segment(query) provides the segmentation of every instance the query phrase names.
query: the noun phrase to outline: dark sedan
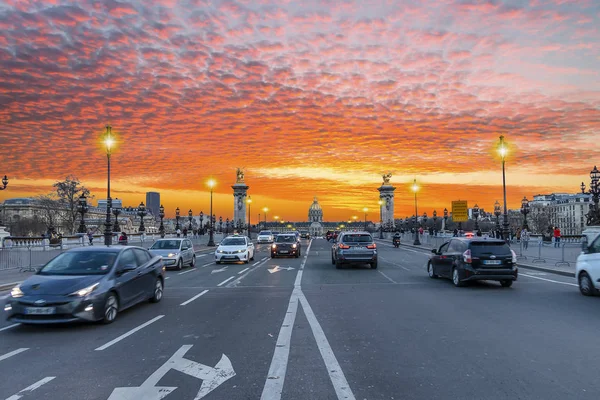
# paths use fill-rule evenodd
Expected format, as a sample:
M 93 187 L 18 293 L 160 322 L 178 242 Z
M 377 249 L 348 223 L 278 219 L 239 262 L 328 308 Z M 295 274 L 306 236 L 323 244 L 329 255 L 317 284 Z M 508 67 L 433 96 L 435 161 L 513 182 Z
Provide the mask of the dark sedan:
M 165 270 L 161 256 L 152 256 L 146 249 L 130 246 L 120 247 L 92 247 L 72 249 L 60 254 L 21 284 L 13 288 L 5 306 L 8 320 L 25 324 L 62 323 L 77 321 L 102 321 L 107 324 L 113 322 L 119 312 L 142 301 L 159 302 L 163 296 Z
M 274 258 L 278 256 L 293 256 L 297 258 L 301 256 L 301 244 L 297 238 L 296 234 L 292 233 L 288 234 L 280 234 L 276 237 L 274 242 L 271 247 L 271 257 Z

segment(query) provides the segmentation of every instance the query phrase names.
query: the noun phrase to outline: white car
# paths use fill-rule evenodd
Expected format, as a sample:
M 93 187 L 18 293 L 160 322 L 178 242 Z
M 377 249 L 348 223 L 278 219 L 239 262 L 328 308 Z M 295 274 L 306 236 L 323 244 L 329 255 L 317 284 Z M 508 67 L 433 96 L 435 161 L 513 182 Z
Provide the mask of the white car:
M 273 234 L 271 231 L 260 231 L 257 239 L 258 243 L 273 243 L 274 239 L 274 235 Z
M 215 260 L 216 264 L 220 264 L 222 262 L 237 262 L 241 261 L 247 264 L 250 260 L 254 260 L 255 251 L 254 244 L 245 236 L 232 235 L 234 236 L 229 236 L 222 240 L 215 252 Z
M 590 228 L 583 232 L 584 236 L 588 239 L 584 241 L 581 255 L 578 256 L 576 264 L 576 276 L 579 286 L 580 292 L 586 296 L 591 296 L 600 293 L 600 232 L 594 232 L 595 228 Z

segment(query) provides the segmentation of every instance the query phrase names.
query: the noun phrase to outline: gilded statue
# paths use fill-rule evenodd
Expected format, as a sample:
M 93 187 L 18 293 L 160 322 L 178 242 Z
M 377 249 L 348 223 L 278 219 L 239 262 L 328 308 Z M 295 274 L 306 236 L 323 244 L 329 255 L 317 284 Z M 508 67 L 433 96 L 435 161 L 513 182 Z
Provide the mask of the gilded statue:
M 383 183 L 384 185 L 388 185 L 392 176 L 391 172 L 387 172 L 389 173 L 383 175 Z
M 237 179 L 236 183 L 244 183 L 244 172 L 242 168 L 237 168 L 236 175 L 237 175 Z

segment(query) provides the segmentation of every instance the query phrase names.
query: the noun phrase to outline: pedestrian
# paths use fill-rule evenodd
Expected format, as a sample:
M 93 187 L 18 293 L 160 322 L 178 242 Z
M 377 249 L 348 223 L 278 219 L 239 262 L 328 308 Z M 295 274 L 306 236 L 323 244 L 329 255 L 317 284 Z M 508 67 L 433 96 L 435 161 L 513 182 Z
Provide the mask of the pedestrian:
M 128 243 L 128 239 L 127 234 L 123 231 L 122 231 L 120 236 L 118 240 L 118 243 L 122 245 L 127 245 Z
M 187 228 L 184 227 L 183 232 L 183 237 L 187 237 L 187 232 L 188 234 Z
M 181 230 L 178 228 L 176 231 L 176 236 L 179 237 L 180 237 L 181 233 Z
M 92 229 L 89 229 L 87 234 L 89 242 L 89 245 L 92 246 L 93 244 L 93 234 L 91 230 Z
M 526 227 L 522 229 L 520 237 L 523 248 L 523 249 L 527 250 L 528 248 L 528 243 L 530 238 L 530 234 Z
M 456 237 L 458 237 L 458 229 L 455 228 L 453 232 L 453 236 Z
M 558 248 L 560 246 L 561 232 L 558 226 L 555 226 L 553 234 L 554 238 L 554 247 Z

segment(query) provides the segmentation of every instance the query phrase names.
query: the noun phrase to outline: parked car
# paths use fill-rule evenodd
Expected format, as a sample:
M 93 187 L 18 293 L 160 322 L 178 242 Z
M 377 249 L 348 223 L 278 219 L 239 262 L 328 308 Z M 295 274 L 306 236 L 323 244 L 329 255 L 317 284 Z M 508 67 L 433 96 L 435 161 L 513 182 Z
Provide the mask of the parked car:
M 301 238 L 306 239 L 310 239 L 310 232 L 308 231 L 300 231 L 300 234 Z
M 274 237 L 273 233 L 270 231 L 260 231 L 258 236 L 257 238 L 257 242 L 260 243 L 273 243 Z
M 441 245 L 439 249 L 433 249 L 431 257 L 427 266 L 428 275 L 432 278 L 442 277 L 451 279 L 455 286 L 464 286 L 465 282 L 481 280 L 492 280 L 499 281 L 503 287 L 510 287 L 518 277 L 517 257 L 504 240 L 477 237 L 472 238 L 454 238 Z
M 600 235 L 597 234 L 588 230 L 587 234 L 583 237 L 587 238 L 583 243 L 582 248 L 582 252 L 578 257 L 576 263 L 576 276 L 581 294 L 588 296 L 597 295 L 600 291 Z M 593 241 L 589 245 L 587 239 L 589 237 L 593 238 Z
M 294 233 L 287 234 L 281 234 L 276 237 L 274 242 L 271 247 L 271 258 L 275 258 L 278 256 L 293 256 L 297 258 L 301 256 L 301 244 L 297 237 Z
M 232 235 L 234 236 L 229 236 L 223 239 L 215 251 L 215 259 L 216 265 L 226 261 L 235 262 L 242 262 L 247 263 L 251 260 L 254 260 L 255 250 L 254 245 L 248 237 L 239 235 Z
M 196 260 L 195 251 L 192 243 L 189 239 L 183 238 L 174 238 L 170 239 L 158 239 L 149 249 L 151 254 L 162 257 L 167 268 L 174 268 L 180 271 L 186 263 L 191 267 L 195 267 Z
M 165 269 L 162 258 L 151 254 L 148 250 L 139 247 L 125 246 L 119 247 L 90 247 L 70 249 L 51 260 L 34 275 L 12 289 L 4 308 L 9 321 L 28 324 L 63 323 L 81 320 L 86 321 L 102 321 L 110 324 L 116 319 L 119 312 L 142 301 L 159 302 L 163 297 Z
M 341 232 L 332 247 L 331 256 L 332 263 L 339 269 L 344 265 L 365 263 L 369 264 L 371 268 L 376 269 L 378 261 L 376 245 L 371 234 L 365 231 L 357 231 L 355 232 Z

